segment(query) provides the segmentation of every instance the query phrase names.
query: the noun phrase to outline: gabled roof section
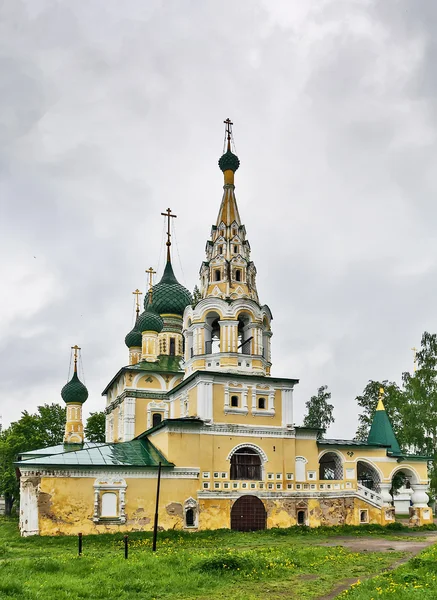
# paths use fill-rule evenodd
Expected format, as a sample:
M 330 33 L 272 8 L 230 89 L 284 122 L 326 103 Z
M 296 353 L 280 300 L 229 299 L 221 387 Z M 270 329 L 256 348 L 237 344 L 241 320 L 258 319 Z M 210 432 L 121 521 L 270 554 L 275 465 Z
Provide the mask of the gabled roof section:
M 148 372 L 165 373 L 182 374 L 184 373 L 181 367 L 181 356 L 159 355 L 158 357 L 158 361 L 154 362 L 141 361 L 134 365 L 125 366 L 120 369 L 104 389 L 101 395 L 106 395 L 111 386 L 119 376 L 126 372 L 134 372 L 137 374 L 141 371 Z
M 168 461 L 160 451 L 147 439 L 135 440 L 113 444 L 104 444 L 100 446 L 48 456 L 43 456 L 15 463 L 17 467 L 22 468 L 30 466 L 41 467 L 56 467 L 70 468 L 78 467 L 83 468 L 106 467 L 123 467 L 127 468 L 134 467 L 157 467 L 160 461 L 163 467 L 171 467 L 175 465 Z
M 389 452 L 395 455 L 402 455 L 400 447 L 393 430 L 391 423 L 387 414 L 382 400 L 380 399 L 374 415 L 370 431 L 367 440 L 369 444 L 378 444 L 386 446 Z

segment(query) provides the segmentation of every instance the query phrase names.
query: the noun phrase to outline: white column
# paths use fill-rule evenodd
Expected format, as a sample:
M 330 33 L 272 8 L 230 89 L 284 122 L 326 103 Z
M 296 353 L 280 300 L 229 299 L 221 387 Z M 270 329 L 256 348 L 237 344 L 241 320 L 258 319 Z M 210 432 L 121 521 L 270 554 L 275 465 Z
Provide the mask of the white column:
M 123 435 L 123 441 L 129 441 L 133 439 L 135 434 L 135 405 L 136 401 L 134 397 L 129 397 L 124 399 L 123 406 L 124 404 L 124 417 L 123 424 L 124 428 Z
M 390 493 L 391 486 L 392 486 L 391 482 L 389 483 L 380 483 L 379 485 L 381 496 L 381 498 L 383 502 L 383 506 L 386 507 L 392 506 L 392 497 Z
M 198 415 L 201 419 L 211 421 L 213 420 L 213 380 L 212 379 L 208 380 L 200 380 L 197 389 L 197 395 Z
M 282 426 L 285 427 L 293 424 L 293 388 L 285 388 L 281 390 L 282 410 Z
M 413 495 L 412 493 L 411 499 L 413 503 L 413 507 L 418 508 L 423 508 L 428 506 L 429 497 L 427 493 L 429 488 L 428 484 L 411 484 L 413 491 Z

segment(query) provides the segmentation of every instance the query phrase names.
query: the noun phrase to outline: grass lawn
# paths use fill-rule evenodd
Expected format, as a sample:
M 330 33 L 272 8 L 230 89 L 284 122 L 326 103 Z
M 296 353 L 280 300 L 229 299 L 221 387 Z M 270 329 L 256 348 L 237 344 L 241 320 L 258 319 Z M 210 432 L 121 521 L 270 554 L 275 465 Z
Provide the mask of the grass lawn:
M 226 530 L 194 533 L 164 532 L 159 534 L 157 553 L 151 552 L 151 533 L 134 533 L 129 535 L 129 560 L 124 559 L 122 534 L 84 537 L 83 556 L 77 557 L 77 538 L 64 536 L 20 538 L 16 520 L 0 518 L 0 598 L 73 600 L 188 599 L 207 599 L 258 600 L 266 596 L 271 600 L 288 598 L 315 599 L 330 591 L 345 579 L 379 574 L 404 555 L 399 552 L 351 552 L 340 546 L 330 547 L 322 546 L 332 535 L 383 535 L 387 539 L 396 539 L 397 531 L 368 526 L 311 530 L 296 528 L 248 533 L 239 533 Z M 399 571 L 403 584 L 396 592 L 399 599 L 412 597 L 414 590 L 421 592 L 420 598 L 437 598 L 436 594 L 427 596 L 422 593 L 434 582 L 437 569 L 429 571 L 429 564 L 436 563 L 437 548 L 431 548 L 414 559 L 416 567 L 402 567 Z M 376 585 L 372 579 L 344 595 L 346 599 L 370 600 Z M 394 586 L 398 576 L 396 571 L 377 579 L 378 587 Z M 416 572 L 423 583 L 421 588 L 414 587 Z M 375 598 L 389 598 L 376 592 Z M 402 596 L 404 587 L 409 595 Z

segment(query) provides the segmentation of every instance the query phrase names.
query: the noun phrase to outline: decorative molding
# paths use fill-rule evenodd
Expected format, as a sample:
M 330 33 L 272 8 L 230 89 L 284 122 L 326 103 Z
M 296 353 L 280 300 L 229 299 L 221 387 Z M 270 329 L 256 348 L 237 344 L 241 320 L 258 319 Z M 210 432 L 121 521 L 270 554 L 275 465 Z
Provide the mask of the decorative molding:
M 259 446 L 255 444 L 251 443 L 243 443 L 245 444 L 240 444 L 234 447 L 230 452 L 227 457 L 227 460 L 230 461 L 234 453 L 238 451 L 239 449 L 248 447 L 254 450 L 259 454 L 262 459 L 264 463 L 268 462 L 268 458 L 264 450 Z
M 20 464 L 20 471 L 23 476 L 38 476 L 60 478 L 94 478 L 105 479 L 117 477 L 122 477 L 127 479 L 132 478 L 138 479 L 139 478 L 152 479 L 157 478 L 157 469 L 135 469 L 129 470 L 125 468 L 116 467 L 109 471 L 106 465 L 100 469 L 95 467 L 92 469 L 81 469 L 65 466 L 61 466 L 57 468 L 44 468 L 40 469 L 34 468 L 25 468 L 23 463 L 23 468 Z M 165 479 L 193 479 L 198 480 L 200 475 L 200 469 L 196 467 L 175 467 L 168 470 L 164 468 L 160 476 Z

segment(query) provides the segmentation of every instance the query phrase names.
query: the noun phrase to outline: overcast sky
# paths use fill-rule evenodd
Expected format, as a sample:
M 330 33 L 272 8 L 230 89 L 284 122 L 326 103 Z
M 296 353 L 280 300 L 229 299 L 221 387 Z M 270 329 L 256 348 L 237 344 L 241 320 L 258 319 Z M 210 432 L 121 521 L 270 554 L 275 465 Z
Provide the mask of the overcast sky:
M 231 117 L 241 166 L 236 175 L 236 195 L 258 273 L 259 300 L 269 305 L 273 314 L 273 375 L 301 379 L 295 391 L 296 424 L 302 422 L 305 401 L 324 383 L 331 389 L 336 421 L 328 433 L 332 437 L 354 437 L 358 410 L 354 401 L 369 379 L 400 379 L 401 372 L 412 369 L 412 345 L 419 345 L 423 330 L 437 332 L 437 295 L 436 48 L 437 4 L 431 0 L 223 0 L 219 1 L 65 0 L 0 0 L 0 172 L 1 228 L 0 409 L 4 425 L 45 402 L 61 402 L 60 391 L 67 379 L 71 345 L 81 345 L 85 378 L 90 394 L 85 413 L 105 407 L 101 391 L 129 357 L 123 340 L 133 323 L 133 289 L 145 287 L 147 267 L 163 268 L 162 211 L 169 207 L 177 214 L 174 253 L 175 272 L 180 282 L 194 289 L 206 242 L 220 205 L 223 179 L 217 164 L 223 145 L 223 119 Z

